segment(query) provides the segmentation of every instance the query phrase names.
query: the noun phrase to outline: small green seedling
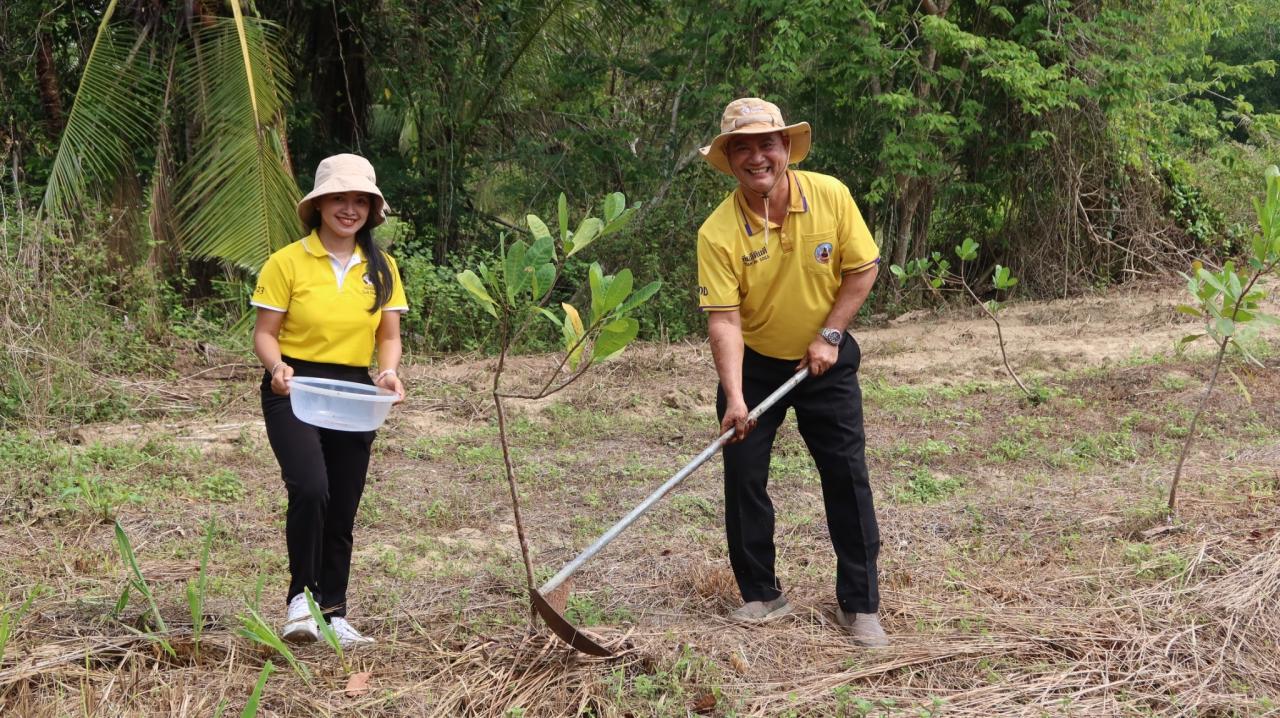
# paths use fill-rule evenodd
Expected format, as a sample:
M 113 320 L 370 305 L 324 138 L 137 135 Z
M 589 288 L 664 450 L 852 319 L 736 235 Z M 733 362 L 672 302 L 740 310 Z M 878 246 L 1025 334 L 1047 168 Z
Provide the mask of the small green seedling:
M 466 270 L 456 275 L 459 282 L 497 322 L 498 358 L 491 389 L 498 421 L 499 439 L 528 586 L 534 588 L 533 570 L 523 526 L 513 463 L 511 457 L 504 399 L 541 399 L 564 389 L 583 375 L 592 366 L 618 356 L 637 335 L 640 323 L 628 314 L 657 293 L 661 285 L 654 281 L 636 290 L 630 269 L 621 269 L 614 275 L 607 275 L 599 264 L 593 262 L 588 269 L 590 306 L 585 315 L 569 302 L 560 302 L 561 315 L 549 308 L 568 260 L 599 239 L 620 231 L 633 216 L 636 208 L 627 208 L 624 194 L 616 192 L 604 198 L 603 218 L 585 217 L 571 233 L 566 195 L 558 196 L 558 232 L 554 234 L 544 221 L 532 214 L 525 217 L 532 243 L 519 239 L 507 245 L 503 236 L 499 266 L 479 265 L 476 270 Z M 510 350 L 539 317 L 545 317 L 560 329 L 565 353 L 540 387 L 534 391 L 514 392 L 502 388 L 504 369 Z
M 29 611 L 35 599 L 43 593 L 44 587 L 38 584 L 29 590 L 23 602 L 14 612 L 7 609 L 0 610 L 0 663 L 2 663 L 8 643 L 14 634 L 18 624 Z
M 165 637 L 168 631 L 151 589 L 144 577 L 128 537 L 120 523 L 115 521 L 115 537 L 122 557 L 130 574 L 123 592 L 116 606 L 117 616 L 127 604 L 130 590 L 135 591 L 146 599 L 149 610 L 145 615 L 149 623 L 155 630 L 151 633 L 145 635 L 157 641 L 169 656 L 176 657 L 176 653 Z
M 1026 386 L 1009 363 L 1001 324 L 998 316 L 1003 304 L 995 299 L 982 301 L 969 282 L 965 270 L 966 264 L 976 260 L 980 244 L 971 238 L 967 238 L 953 250 L 960 261 L 959 271 L 952 273 L 950 261 L 939 252 L 933 252 L 930 256 L 908 261 L 905 266 L 891 265 L 890 270 L 901 286 L 918 277 L 938 300 L 942 300 L 941 290 L 947 285 L 958 285 L 983 311 L 996 327 L 998 344 L 1004 366 L 1015 383 L 1031 403 L 1038 404 L 1045 400 L 1045 396 L 1040 390 L 1033 391 Z M 991 280 L 993 289 L 1002 292 L 1011 290 L 1019 283 L 1009 268 L 998 264 L 994 268 Z
M 201 638 L 205 624 L 204 610 L 208 581 L 207 573 L 208 561 L 215 532 L 215 519 L 211 516 L 206 526 L 205 537 L 202 545 L 199 570 L 197 577 L 194 581 L 188 581 L 186 588 L 186 595 L 192 623 L 192 640 L 198 653 Z
M 334 651 L 343 667 L 344 671 L 349 671 L 341 643 L 335 631 L 325 618 L 323 612 L 315 601 L 313 596 L 308 588 L 304 588 L 304 594 L 311 615 L 323 639 Z
M 262 694 L 267 680 L 271 673 L 275 670 L 272 662 L 268 659 L 264 664 L 261 670 L 252 692 L 241 715 L 241 718 L 255 718 L 258 712 Z
M 237 631 L 240 636 L 271 649 L 283 657 L 290 666 L 308 685 L 311 681 L 310 673 L 306 666 L 299 662 L 289 647 L 270 624 L 265 621 L 255 608 L 248 607 L 249 614 L 238 616 L 242 627 Z
M 1179 349 L 1204 337 L 1212 339 L 1218 348 L 1209 382 L 1189 426 L 1176 466 L 1169 492 L 1168 509 L 1171 517 L 1176 510 L 1176 496 L 1184 464 L 1195 435 L 1197 425 L 1216 384 L 1228 347 L 1234 347 L 1248 360 L 1262 366 L 1239 341 L 1257 323 L 1280 324 L 1280 319 L 1263 313 L 1259 309 L 1267 294 L 1259 285 L 1259 279 L 1275 273 L 1280 263 L 1280 168 L 1272 164 L 1265 172 L 1265 192 L 1262 200 L 1254 199 L 1254 205 L 1260 230 L 1251 243 L 1244 267 L 1238 268 L 1230 260 L 1218 271 L 1209 270 L 1199 261 L 1193 262 L 1191 273 L 1182 275 L 1187 281 L 1187 290 L 1193 301 L 1178 307 L 1178 311 L 1202 319 L 1205 331 L 1184 337 L 1179 343 Z

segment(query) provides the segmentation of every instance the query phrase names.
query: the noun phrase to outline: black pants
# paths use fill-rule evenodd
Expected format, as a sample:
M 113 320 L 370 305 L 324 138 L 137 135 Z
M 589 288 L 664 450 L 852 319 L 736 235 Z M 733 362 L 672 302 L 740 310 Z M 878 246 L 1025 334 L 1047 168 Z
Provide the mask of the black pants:
M 845 612 L 870 613 L 878 612 L 879 595 L 876 563 L 880 542 L 866 463 L 861 391 L 857 379 L 861 349 L 847 333 L 839 346 L 837 362 L 820 377 L 808 377 L 759 418 L 756 428 L 741 442 L 724 447 L 726 530 L 730 561 L 744 601 L 769 601 L 782 594 L 775 571 L 774 510 L 766 488 L 773 440 L 789 406 L 795 408 L 799 431 L 816 463 L 821 479 L 828 527 L 836 557 L 836 596 Z M 751 409 L 794 375 L 797 361 L 771 358 L 746 348 L 743 361 L 743 397 Z M 723 419 L 726 402 L 722 386 L 717 393 L 717 414 Z
M 286 602 L 308 587 L 327 616 L 345 616 L 355 517 L 364 486 L 375 432 L 350 432 L 319 428 L 300 421 L 292 412 L 289 397 L 276 395 L 270 389 L 270 374 L 264 374 L 261 390 L 262 405 L 269 442 L 281 468 L 288 495 L 286 534 L 291 579 Z M 365 368 L 310 362 L 286 358 L 296 375 L 373 384 Z

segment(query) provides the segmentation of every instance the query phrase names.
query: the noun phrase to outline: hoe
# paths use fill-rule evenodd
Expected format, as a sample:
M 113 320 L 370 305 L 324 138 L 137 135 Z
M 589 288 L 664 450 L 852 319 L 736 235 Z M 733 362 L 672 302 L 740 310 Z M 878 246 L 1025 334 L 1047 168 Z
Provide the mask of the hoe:
M 728 429 L 656 490 L 539 588 L 529 590 L 532 604 L 551 630 L 561 639 L 580 652 L 595 656 L 608 657 L 614 654 L 594 638 L 573 626 L 552 604 L 553 600 L 563 605 L 563 601 L 549 598 L 573 574 L 657 502 L 681 483 L 720 449 L 733 434 L 735 429 Z M 809 375 L 808 369 L 802 369 L 754 408 L 748 416 L 748 420 L 755 420 Z

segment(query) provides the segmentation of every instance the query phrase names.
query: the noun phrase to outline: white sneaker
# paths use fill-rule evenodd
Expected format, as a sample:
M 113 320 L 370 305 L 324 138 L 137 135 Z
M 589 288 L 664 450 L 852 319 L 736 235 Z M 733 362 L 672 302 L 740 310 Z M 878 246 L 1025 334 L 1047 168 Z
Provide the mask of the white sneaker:
M 286 620 L 282 628 L 281 635 L 283 639 L 292 643 L 301 643 L 317 641 L 319 637 L 318 627 L 310 612 L 305 593 L 301 593 L 294 596 L 290 601 L 288 605 Z
M 375 639 L 361 635 L 344 617 L 332 617 L 329 622 L 331 627 L 337 635 L 340 645 L 344 648 L 350 648 L 367 645 L 375 643 Z

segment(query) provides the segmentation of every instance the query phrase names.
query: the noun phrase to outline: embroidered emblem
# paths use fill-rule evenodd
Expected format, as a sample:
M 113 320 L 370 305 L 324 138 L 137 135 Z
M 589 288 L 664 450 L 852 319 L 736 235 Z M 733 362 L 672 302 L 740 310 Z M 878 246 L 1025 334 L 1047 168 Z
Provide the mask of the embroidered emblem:
M 766 246 L 759 249 L 743 255 L 741 257 L 744 266 L 751 266 L 761 261 L 765 261 L 769 259 L 768 249 Z
M 814 255 L 817 262 L 824 264 L 829 263 L 831 258 L 832 244 L 824 242 L 818 245 L 815 249 Z

